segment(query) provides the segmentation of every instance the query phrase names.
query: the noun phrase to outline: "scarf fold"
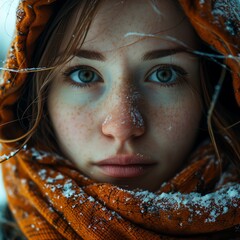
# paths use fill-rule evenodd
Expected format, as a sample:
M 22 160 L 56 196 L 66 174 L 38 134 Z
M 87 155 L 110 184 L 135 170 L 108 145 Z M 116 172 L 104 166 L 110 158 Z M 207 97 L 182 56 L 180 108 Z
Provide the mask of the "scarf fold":
M 120 239 L 210 239 L 225 239 L 230 236 L 235 239 L 240 236 L 240 190 L 239 177 L 231 165 L 227 169 L 220 178 L 219 172 L 220 166 L 214 155 L 211 145 L 204 145 L 198 149 L 196 157 L 191 160 L 190 164 L 169 181 L 161 186 L 159 190 L 155 193 L 142 190 L 125 190 L 107 183 L 98 183 L 84 176 L 68 161 L 62 158 L 43 151 L 38 151 L 34 148 L 22 150 L 14 157 L 3 164 L 3 172 L 10 208 L 21 229 L 28 239 L 32 240 L 39 239 L 89 239 Z

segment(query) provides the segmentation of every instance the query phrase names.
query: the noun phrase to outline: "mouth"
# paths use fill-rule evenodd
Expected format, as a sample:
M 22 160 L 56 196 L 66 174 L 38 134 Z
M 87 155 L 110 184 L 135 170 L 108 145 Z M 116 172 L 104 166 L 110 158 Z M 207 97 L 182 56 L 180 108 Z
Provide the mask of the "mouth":
M 100 161 L 94 164 L 104 175 L 115 178 L 131 178 L 141 176 L 145 174 L 152 168 L 156 165 L 156 162 L 154 162 L 148 158 L 142 156 L 136 155 L 118 155 Z

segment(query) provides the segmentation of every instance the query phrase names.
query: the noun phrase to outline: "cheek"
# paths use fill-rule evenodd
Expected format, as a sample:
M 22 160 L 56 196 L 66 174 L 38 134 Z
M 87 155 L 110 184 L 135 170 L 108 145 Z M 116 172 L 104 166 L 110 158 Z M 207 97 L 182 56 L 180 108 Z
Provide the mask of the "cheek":
M 164 107 L 160 108 L 154 115 L 155 120 L 153 125 L 157 126 L 156 129 L 157 138 L 166 145 L 166 148 L 172 147 L 175 149 L 188 148 L 193 143 L 199 128 L 199 125 L 201 117 L 201 108 L 200 104 L 196 101 L 191 100 L 180 103 L 173 106 L 164 108 Z
M 84 107 L 78 106 L 72 106 L 68 104 L 64 104 L 63 102 L 59 101 L 54 101 L 49 103 L 49 111 L 50 115 L 56 135 L 60 145 L 64 148 L 72 148 L 83 144 L 92 135 L 92 131 L 94 126 L 93 121 L 94 113 L 87 112 Z
M 201 110 L 199 108 L 199 112 L 197 111 L 198 109 L 194 109 L 194 110 L 183 106 L 182 108 L 177 108 L 169 109 L 168 113 L 166 115 L 166 121 L 165 126 L 167 135 L 173 139 L 173 135 L 176 139 L 182 138 L 183 136 L 187 137 L 188 136 L 194 135 L 198 128 L 199 123 L 201 114 Z M 192 112 L 190 111 L 193 110 Z

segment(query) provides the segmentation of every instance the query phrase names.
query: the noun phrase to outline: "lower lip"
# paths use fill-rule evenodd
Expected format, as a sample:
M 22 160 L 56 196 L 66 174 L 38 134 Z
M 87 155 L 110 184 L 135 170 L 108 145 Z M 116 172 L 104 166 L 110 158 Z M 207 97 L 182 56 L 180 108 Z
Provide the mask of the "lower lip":
M 104 174 L 111 177 L 120 178 L 130 178 L 140 176 L 146 173 L 153 165 L 99 165 L 98 167 L 102 170 Z

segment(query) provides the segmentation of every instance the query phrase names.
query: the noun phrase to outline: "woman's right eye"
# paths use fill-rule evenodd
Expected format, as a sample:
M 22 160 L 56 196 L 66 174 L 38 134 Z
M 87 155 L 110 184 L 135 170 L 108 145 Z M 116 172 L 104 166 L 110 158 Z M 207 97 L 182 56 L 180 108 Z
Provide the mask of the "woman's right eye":
M 64 73 L 64 75 L 71 79 L 71 80 L 74 85 L 78 85 L 83 87 L 85 86 L 89 86 L 89 85 L 97 82 L 101 80 L 101 78 L 98 73 L 95 72 L 95 71 L 88 68 L 78 68 L 71 70 L 68 72 Z

